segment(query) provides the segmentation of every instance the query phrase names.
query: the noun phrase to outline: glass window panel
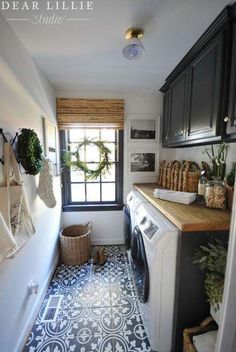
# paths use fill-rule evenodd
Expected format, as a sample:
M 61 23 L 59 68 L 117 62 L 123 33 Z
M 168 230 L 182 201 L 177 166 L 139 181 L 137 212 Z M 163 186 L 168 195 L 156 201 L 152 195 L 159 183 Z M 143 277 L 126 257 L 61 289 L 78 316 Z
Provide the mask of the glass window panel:
M 115 183 L 110 183 L 108 184 L 102 184 L 102 201 L 115 201 Z
M 115 142 L 115 135 L 116 131 L 113 129 L 102 129 L 101 132 L 101 139 L 102 141 Z
M 111 161 L 115 161 L 115 154 L 116 148 L 115 143 L 105 143 L 105 145 L 111 152 L 111 154 L 109 154 L 109 158 Z
M 98 140 L 100 139 L 99 129 L 86 129 L 85 134 L 87 139 L 91 139 Z
M 70 129 L 69 132 L 69 138 L 70 142 L 80 142 L 84 140 L 84 137 L 85 133 L 84 129 Z
M 109 170 L 109 171 L 102 175 L 102 181 L 106 181 L 108 182 L 115 181 L 115 164 L 113 164 Z
M 79 154 L 80 158 L 81 161 L 85 161 L 85 150 L 84 148 L 80 148 Z M 77 143 L 71 143 L 70 146 L 70 151 L 74 153 L 75 152 L 77 151 L 78 145 Z M 72 161 L 76 161 L 76 157 L 74 156 L 72 156 Z
M 75 171 L 71 171 L 71 182 L 84 182 L 85 180 L 84 172 L 79 170 L 73 170 Z
M 93 144 L 86 146 L 86 162 L 100 162 L 100 155 L 99 148 L 96 147 L 98 146 L 93 145 Z
M 72 202 L 84 202 L 85 200 L 85 185 L 83 184 L 71 184 L 71 198 Z
M 98 164 L 93 164 L 87 163 L 88 168 L 92 170 L 95 170 L 98 166 Z M 87 177 L 87 182 L 91 183 L 92 182 L 100 182 L 100 176 L 96 177 L 98 178 L 92 179 L 88 179 Z
M 90 202 L 95 201 L 93 202 L 97 201 L 100 201 L 100 184 L 96 184 L 90 183 L 91 184 L 87 184 L 87 201 Z

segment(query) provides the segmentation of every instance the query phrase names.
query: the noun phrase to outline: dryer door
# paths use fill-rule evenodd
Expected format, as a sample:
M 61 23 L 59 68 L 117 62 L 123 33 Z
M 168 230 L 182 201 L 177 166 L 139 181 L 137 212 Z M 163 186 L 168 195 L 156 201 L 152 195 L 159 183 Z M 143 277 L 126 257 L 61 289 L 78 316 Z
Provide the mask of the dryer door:
M 131 243 L 131 233 L 132 229 L 131 222 L 130 209 L 128 205 L 126 205 L 124 209 L 124 227 L 123 227 L 125 243 L 126 247 L 126 249 L 130 249 Z
M 131 260 L 134 281 L 140 301 L 145 303 L 147 301 L 149 293 L 149 271 L 146 256 L 144 244 L 141 232 L 138 226 L 135 226 L 132 234 L 131 245 L 131 254 L 132 262 Z

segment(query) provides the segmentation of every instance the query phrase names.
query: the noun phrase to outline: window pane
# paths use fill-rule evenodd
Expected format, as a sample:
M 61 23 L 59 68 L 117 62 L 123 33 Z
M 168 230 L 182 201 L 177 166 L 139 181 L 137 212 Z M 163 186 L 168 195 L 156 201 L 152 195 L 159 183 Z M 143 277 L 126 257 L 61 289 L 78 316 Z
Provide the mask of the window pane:
M 98 164 L 94 164 L 93 162 L 93 164 L 89 163 L 87 163 L 88 168 L 92 170 L 95 170 L 98 166 Z M 91 183 L 92 182 L 100 182 L 100 176 L 96 177 L 98 178 L 89 179 L 87 176 L 87 182 Z
M 98 147 L 92 144 L 86 147 L 86 162 L 99 162 L 100 160 L 100 153 Z
M 83 146 L 81 149 L 80 147 L 79 153 L 80 159 L 81 161 L 85 161 L 85 151 Z M 78 148 L 78 143 L 72 143 L 68 146 L 70 147 L 70 151 L 72 152 L 76 152 Z M 72 161 L 76 161 L 76 157 L 74 156 L 72 156 Z
M 99 129 L 86 129 L 85 134 L 87 139 L 90 139 L 99 140 L 100 136 L 99 135 Z
M 109 171 L 102 175 L 102 181 L 115 181 L 115 164 L 113 164 L 109 170 Z
M 89 183 L 91 184 L 87 184 L 87 201 L 89 202 L 96 201 L 100 201 L 100 184 L 95 184 Z
M 115 201 L 115 183 L 110 183 L 108 184 L 102 184 L 102 201 Z
M 83 182 L 85 181 L 84 172 L 79 170 L 75 170 L 77 171 L 71 171 L 71 182 Z
M 109 158 L 111 161 L 115 161 L 115 154 L 116 148 L 115 143 L 105 143 L 105 145 L 111 152 L 111 154 L 109 154 Z
M 102 141 L 115 142 L 115 130 L 113 129 L 102 129 L 101 132 L 101 139 Z
M 80 142 L 84 140 L 84 131 L 85 133 L 84 129 L 70 129 L 69 132 L 69 138 L 70 142 Z
M 84 202 L 85 200 L 85 185 L 83 184 L 72 184 L 71 187 L 71 198 L 72 202 Z

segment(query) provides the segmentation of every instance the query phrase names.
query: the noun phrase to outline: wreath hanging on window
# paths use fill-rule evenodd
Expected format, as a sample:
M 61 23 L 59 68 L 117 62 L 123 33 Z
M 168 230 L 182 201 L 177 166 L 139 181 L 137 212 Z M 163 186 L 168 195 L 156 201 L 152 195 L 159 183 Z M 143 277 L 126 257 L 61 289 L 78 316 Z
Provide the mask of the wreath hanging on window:
M 78 144 L 76 152 L 64 151 L 64 161 L 66 166 L 70 168 L 71 167 L 83 171 L 88 179 L 95 179 L 101 175 L 109 171 L 112 165 L 112 163 L 110 160 L 111 150 L 107 147 L 105 146 L 104 142 L 100 141 L 96 141 L 88 139 L 85 139 L 84 141 Z M 98 164 L 97 168 L 93 169 L 89 168 L 86 163 L 81 160 L 80 157 L 80 149 L 90 145 L 93 145 L 97 147 L 99 151 L 101 156 L 101 160 Z
M 35 175 L 39 173 L 41 171 L 42 167 L 42 155 L 43 153 L 39 138 L 38 137 L 34 130 L 30 129 L 23 128 L 20 132 L 17 143 L 17 158 L 24 168 L 26 174 Z

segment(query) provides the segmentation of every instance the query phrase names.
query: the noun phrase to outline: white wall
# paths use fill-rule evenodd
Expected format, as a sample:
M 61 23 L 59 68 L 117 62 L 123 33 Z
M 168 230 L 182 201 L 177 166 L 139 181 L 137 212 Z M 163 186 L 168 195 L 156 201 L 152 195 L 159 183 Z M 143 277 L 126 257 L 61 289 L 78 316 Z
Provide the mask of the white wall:
M 38 177 L 23 175 L 22 178 L 26 187 L 27 196 L 32 216 L 36 229 L 36 233 L 13 259 L 6 259 L 0 266 L 0 352 L 17 352 L 21 350 L 20 346 L 30 323 L 34 308 L 40 296 L 28 297 L 27 286 L 30 280 L 35 280 L 39 282 L 40 294 L 58 258 L 58 234 L 60 223 L 61 207 L 59 179 L 57 178 L 55 184 L 55 191 L 58 203 L 56 208 L 48 209 L 35 193 L 38 182 Z M 46 79 L 39 70 L 30 56 L 4 19 L 0 13 L 0 126 L 8 133 L 7 137 L 13 136 L 18 129 L 23 127 L 32 128 L 36 131 L 41 141 L 43 141 L 42 121 L 41 116 L 47 117 L 55 122 L 55 98 L 54 93 Z M 0 163 L 0 180 L 2 176 L 2 167 Z M 0 135 L 0 144 L 2 147 L 2 140 Z
M 137 151 L 154 150 L 157 154 L 157 166 L 159 163 L 159 142 L 151 142 L 147 143 L 143 142 L 128 142 L 128 130 L 129 120 L 132 118 L 144 118 L 149 119 L 154 117 L 158 118 L 162 110 L 162 98 L 161 94 L 141 94 L 101 92 L 93 92 L 57 91 L 57 97 L 70 98 L 124 98 L 125 102 L 125 121 L 124 144 L 124 203 L 128 193 L 132 188 L 133 183 L 142 182 L 157 182 L 157 176 L 155 175 L 150 176 L 134 174 L 131 175 L 128 170 L 128 155 L 130 151 Z M 70 213 L 66 212 L 62 214 L 62 225 L 65 226 L 75 223 L 84 223 L 91 219 L 95 225 L 92 234 L 94 243 L 98 244 L 123 243 L 123 220 L 122 211 L 100 211 L 98 212 L 72 212 Z

